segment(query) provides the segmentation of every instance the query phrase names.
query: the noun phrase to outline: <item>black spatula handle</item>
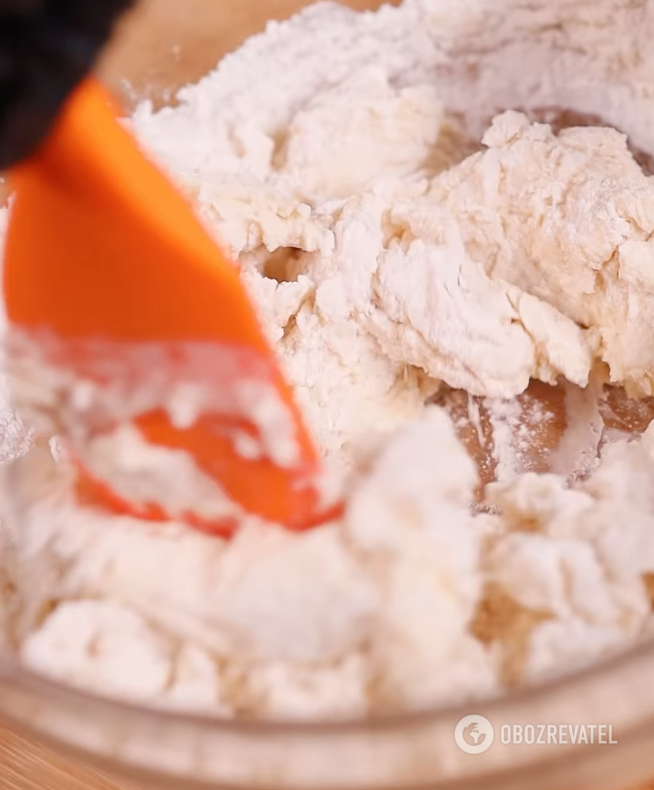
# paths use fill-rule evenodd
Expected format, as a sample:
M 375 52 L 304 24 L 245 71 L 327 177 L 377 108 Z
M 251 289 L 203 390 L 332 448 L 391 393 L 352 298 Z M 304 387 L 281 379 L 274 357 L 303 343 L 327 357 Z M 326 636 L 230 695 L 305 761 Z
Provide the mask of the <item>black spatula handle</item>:
M 135 0 L 0 0 L 0 170 L 15 164 L 32 153 L 49 131 L 69 93 L 89 72 L 108 40 L 119 17 L 133 4 Z

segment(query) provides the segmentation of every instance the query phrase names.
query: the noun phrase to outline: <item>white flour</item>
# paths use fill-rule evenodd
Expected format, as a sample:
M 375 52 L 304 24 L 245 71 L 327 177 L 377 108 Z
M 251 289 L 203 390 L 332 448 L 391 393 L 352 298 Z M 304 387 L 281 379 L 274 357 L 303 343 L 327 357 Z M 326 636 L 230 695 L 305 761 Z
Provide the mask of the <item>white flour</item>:
M 12 499 L 23 511 L 6 529 L 8 640 L 28 666 L 82 687 L 159 704 L 265 716 L 332 717 L 464 701 L 559 672 L 633 643 L 652 625 L 648 578 L 654 571 L 654 428 L 606 447 L 597 463 L 603 428 L 592 400 L 579 396 L 602 365 L 634 394 L 654 393 L 654 181 L 637 166 L 622 135 L 608 128 L 553 130 L 513 110 L 566 108 L 603 117 L 645 148 L 654 124 L 653 56 L 654 5 L 616 0 L 563 2 L 407 0 L 403 6 L 363 15 L 324 3 L 246 43 L 203 81 L 182 91 L 179 106 L 156 113 L 144 103 L 131 121 L 140 140 L 197 200 L 201 216 L 241 263 L 243 275 L 324 454 L 348 472 L 348 500 L 344 520 L 300 536 L 246 517 L 230 544 L 174 524 L 160 526 L 80 508 L 72 500 L 72 471 L 42 444 L 7 470 Z M 514 400 L 535 379 L 552 383 L 567 379 L 569 412 L 580 416 L 552 460 L 559 476 L 524 471 L 531 439 Z M 493 431 L 497 481 L 484 490 L 488 511 L 474 507 L 478 475 L 444 410 L 426 405 L 444 384 L 482 398 Z M 38 392 L 28 375 L 18 392 L 33 409 Z M 470 419 L 483 440 L 482 414 L 471 400 Z M 528 421 L 546 426 L 552 416 L 534 407 Z M 136 466 L 142 452 L 134 436 L 125 436 Z M 177 474 L 162 455 L 162 474 Z

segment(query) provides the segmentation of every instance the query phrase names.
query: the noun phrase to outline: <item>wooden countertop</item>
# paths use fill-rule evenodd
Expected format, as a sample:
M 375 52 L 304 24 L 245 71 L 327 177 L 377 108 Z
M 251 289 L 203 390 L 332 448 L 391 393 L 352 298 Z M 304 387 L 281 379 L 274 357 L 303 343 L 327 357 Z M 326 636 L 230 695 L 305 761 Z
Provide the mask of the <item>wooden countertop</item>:
M 47 749 L 29 742 L 0 727 L 0 790 L 142 790 L 134 785 L 109 778 L 82 765 L 62 757 Z

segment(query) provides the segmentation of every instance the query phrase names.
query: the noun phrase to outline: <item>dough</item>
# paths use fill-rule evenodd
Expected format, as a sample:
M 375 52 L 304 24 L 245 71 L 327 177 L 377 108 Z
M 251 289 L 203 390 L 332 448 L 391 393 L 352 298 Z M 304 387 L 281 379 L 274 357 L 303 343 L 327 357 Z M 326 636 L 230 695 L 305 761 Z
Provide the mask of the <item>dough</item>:
M 557 106 L 603 115 L 642 145 L 654 120 L 654 102 L 637 80 L 651 60 L 644 31 L 654 32 L 652 14 L 620 2 L 501 3 L 406 0 L 403 6 L 363 15 L 323 3 L 247 42 L 200 83 L 182 90 L 178 106 L 157 112 L 143 103 L 129 123 L 143 144 L 196 201 L 201 218 L 238 261 L 264 324 L 326 458 L 348 478 L 344 519 L 301 536 L 244 516 L 231 543 L 174 524 L 158 525 L 110 516 L 73 503 L 71 469 L 53 458 L 44 436 L 12 467 L 7 497 L 21 508 L 22 519 L 6 525 L 0 583 L 9 645 L 29 667 L 95 692 L 230 715 L 287 716 L 311 719 L 459 703 L 568 670 L 635 643 L 652 627 L 649 578 L 654 571 L 654 427 L 641 436 L 612 436 L 597 422 L 604 375 L 638 396 L 654 392 L 654 182 L 633 159 L 625 135 L 607 126 L 556 130 L 521 113 Z M 535 474 L 506 465 L 478 500 L 479 474 L 450 417 L 432 398 L 450 387 L 491 400 L 496 424 L 533 379 L 552 385 L 563 379 L 578 401 L 589 384 L 591 460 L 580 475 Z M 122 431 L 97 450 L 99 463 L 121 452 L 130 459 L 124 485 L 138 486 L 139 466 L 153 453 L 134 432 Z M 188 465 L 163 455 L 160 474 L 170 480 L 191 479 Z M 42 397 L 24 385 L 22 397 Z

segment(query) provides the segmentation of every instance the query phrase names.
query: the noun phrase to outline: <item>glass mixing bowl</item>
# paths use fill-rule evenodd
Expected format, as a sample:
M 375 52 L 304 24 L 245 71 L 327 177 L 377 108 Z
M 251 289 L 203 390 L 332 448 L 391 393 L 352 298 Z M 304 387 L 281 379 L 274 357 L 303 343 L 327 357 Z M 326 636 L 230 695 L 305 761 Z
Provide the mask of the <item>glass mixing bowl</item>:
M 260 788 L 269 790 L 377 790 L 396 788 L 485 788 L 489 790 L 625 788 L 654 774 L 654 647 L 646 645 L 583 672 L 484 704 L 367 721 L 306 724 L 236 721 L 150 710 L 90 696 L 44 679 L 8 662 L 0 663 L 0 715 L 9 727 L 110 772 L 153 788 Z M 263 27 L 267 19 L 285 17 L 308 3 L 296 0 L 147 0 L 125 23 L 99 70 L 111 86 L 124 92 L 128 99 L 147 96 L 164 103 L 177 87 L 206 73 L 221 56 Z M 502 744 L 503 726 L 611 724 L 615 745 Z M 495 741 L 489 750 L 476 756 L 462 752 L 455 743 L 455 726 L 463 716 L 484 715 L 494 725 Z M 375 0 L 351 0 L 346 4 L 361 9 L 379 6 Z M 17 483 L 14 466 L 5 467 L 8 492 Z M 20 508 L 15 500 L 8 516 L 20 520 Z

